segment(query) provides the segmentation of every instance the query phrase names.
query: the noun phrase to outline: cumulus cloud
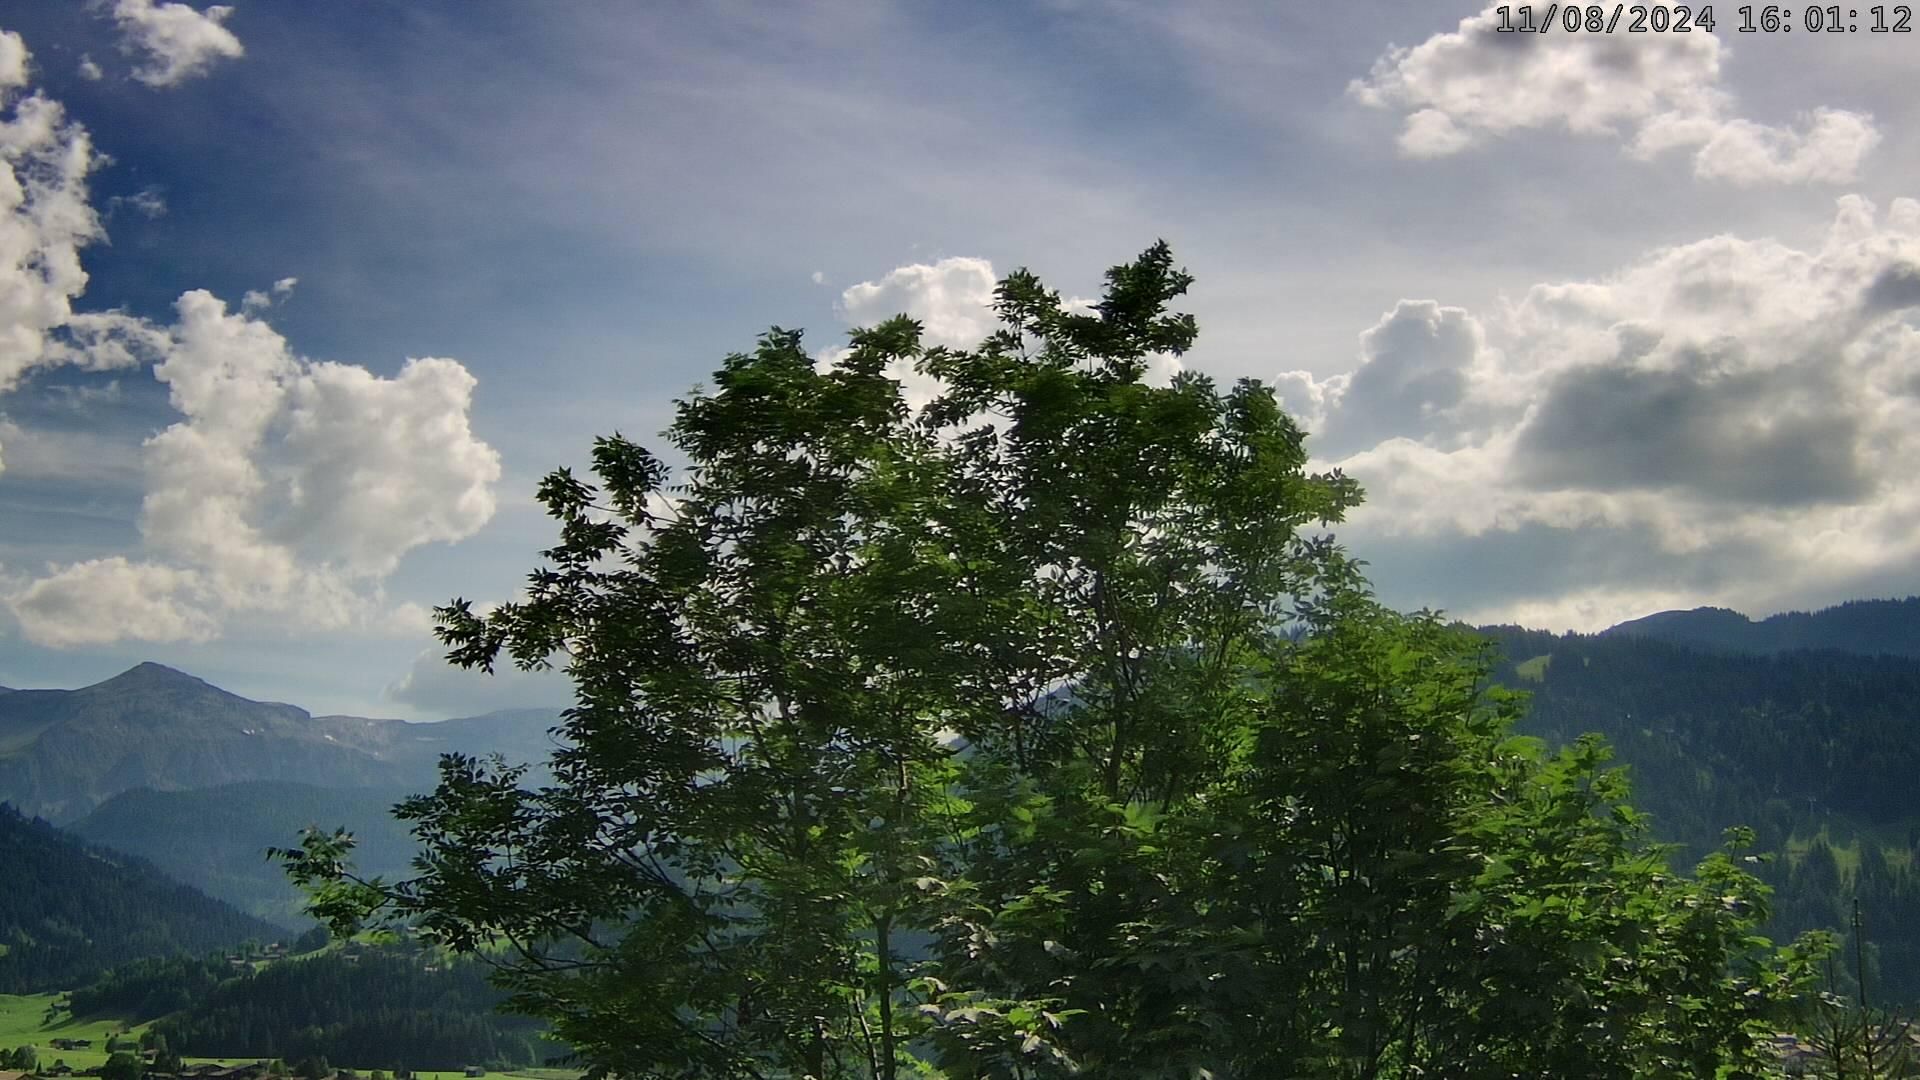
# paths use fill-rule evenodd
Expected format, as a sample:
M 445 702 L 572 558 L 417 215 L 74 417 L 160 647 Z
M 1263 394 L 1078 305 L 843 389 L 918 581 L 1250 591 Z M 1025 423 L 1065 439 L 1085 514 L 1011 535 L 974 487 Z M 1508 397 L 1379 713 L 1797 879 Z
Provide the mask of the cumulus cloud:
M 75 363 L 94 369 L 136 364 L 136 350 L 111 332 L 123 324 L 110 314 L 77 315 L 72 306 L 88 282 L 79 257 L 82 249 L 103 236 L 99 220 L 88 200 L 87 177 L 100 161 L 85 130 L 67 120 L 60 105 L 37 93 L 23 95 L 29 62 L 26 50 L 17 34 L 0 30 L 0 230 L 0 394 L 12 389 L 30 369 L 60 363 Z
M 146 61 L 133 72 L 134 78 L 153 87 L 170 87 L 205 73 L 217 60 L 241 57 L 245 52 L 240 40 L 222 24 L 234 12 L 230 6 L 211 6 L 200 12 L 184 3 L 147 0 L 118 0 L 112 12 L 122 34 L 122 51 L 143 53 Z
M 84 79 L 88 81 L 100 81 L 104 76 L 104 72 L 100 65 L 88 55 L 82 54 L 77 66 L 77 73 Z
M 969 257 L 949 257 L 932 264 L 911 264 L 895 268 L 876 280 L 860 282 L 844 290 L 836 306 L 839 314 L 850 325 L 861 327 L 872 325 L 905 313 L 922 323 L 924 344 L 965 350 L 979 344 L 998 324 L 991 307 L 997 277 L 989 260 Z M 918 373 L 910 361 L 896 361 L 885 373 L 900 383 L 909 408 L 920 409 L 942 393 L 941 381 Z M 844 346 L 824 350 L 818 364 L 824 369 L 837 363 L 848 352 Z
M 383 612 L 380 584 L 409 550 L 471 536 L 493 515 L 498 454 L 474 436 L 467 421 L 475 380 L 458 361 L 441 358 L 412 358 L 391 378 L 351 365 L 301 359 L 257 311 L 293 290 L 296 278 L 282 278 L 266 293 L 251 293 L 239 313 L 201 289 L 180 296 L 173 324 L 159 325 L 125 313 L 75 311 L 87 282 L 80 251 L 105 235 L 88 198 L 87 175 L 100 162 L 84 130 L 66 121 L 59 105 L 36 93 L 22 96 L 29 61 L 18 36 L 0 31 L 0 164 L 0 395 L 13 390 L 30 371 L 66 365 L 99 371 L 150 364 L 182 419 L 146 440 L 143 450 L 142 552 L 48 567 L 38 581 L 10 575 L 3 597 L 27 639 L 55 647 L 128 639 L 158 641 L 207 640 L 236 615 L 292 617 L 303 627 L 419 628 L 418 612 Z M 174 62 L 193 67 L 184 6 L 123 2 L 116 12 L 153 32 Z M 207 12 L 216 29 L 224 8 Z
M 869 325 L 904 312 L 924 324 L 927 344 L 970 349 L 995 329 L 998 323 L 991 309 L 997 276 L 989 260 L 969 257 L 949 257 L 932 264 L 912 264 L 895 268 L 877 280 L 860 282 L 844 290 L 839 304 L 842 315 L 853 325 Z
M 1579 583 L 1592 594 L 1578 604 L 1558 566 L 1592 562 L 1554 559 L 1544 544 L 1534 565 L 1513 561 L 1501 601 L 1480 597 L 1479 615 L 1560 612 L 1561 624 L 1593 628 L 1601 593 L 1765 610 L 1771 603 L 1920 559 L 1920 380 L 1920 201 L 1896 199 L 1884 218 L 1863 198 L 1847 196 L 1822 244 L 1806 251 L 1775 241 L 1719 236 L 1654 252 L 1603 280 L 1540 284 L 1486 317 L 1427 301 L 1403 301 L 1362 336 L 1356 370 L 1327 379 L 1290 371 L 1277 380 L 1282 398 L 1313 425 L 1315 457 L 1342 467 L 1368 487 L 1369 501 L 1350 518 L 1355 534 L 1398 544 L 1525 533 L 1538 538 L 1608 537 L 1641 553 L 1605 568 L 1614 578 Z
M 134 563 L 122 557 L 72 564 L 14 591 L 8 600 L 30 641 L 57 646 L 121 639 L 201 640 L 218 634 L 229 619 L 251 615 L 290 616 L 309 629 L 419 630 L 417 604 L 384 611 L 379 585 L 415 547 L 469 537 L 491 519 L 500 467 L 498 454 L 472 434 L 467 420 L 475 379 L 456 360 L 412 358 L 391 378 L 354 366 L 299 358 L 271 326 L 198 289 L 181 297 L 155 373 L 183 418 L 147 440 L 143 452 L 146 490 L 139 524 L 148 558 Z
M 499 456 L 469 430 L 467 414 L 475 381 L 458 362 L 434 358 L 409 360 L 396 376 L 384 379 L 360 367 L 300 359 L 270 326 L 200 290 L 182 296 L 155 377 L 168 386 L 171 404 L 184 418 L 148 439 L 143 452 L 147 487 L 139 525 L 152 562 L 112 567 L 119 579 L 140 575 L 142 611 L 168 600 L 204 618 L 86 621 L 111 614 L 111 605 L 41 605 L 20 621 L 30 639 L 54 645 L 109 636 L 144 637 L 148 627 L 205 629 L 218 616 L 257 613 L 296 615 L 307 626 L 320 629 L 381 623 L 377 586 L 407 552 L 427 543 L 459 540 L 477 531 L 493 515 Z M 57 583 L 106 572 L 90 563 L 57 571 L 14 596 L 17 611 Z
M 1462 308 L 1442 306 L 1432 301 L 1403 301 L 1360 337 L 1360 364 L 1353 373 L 1333 377 L 1320 387 L 1292 372 L 1279 391 L 1285 402 L 1290 388 L 1304 407 L 1298 410 L 1320 434 L 1319 445 L 1324 453 L 1367 447 L 1394 435 L 1442 438 L 1457 427 L 1472 370 L 1487 350 L 1483 326 Z
M 27 639 L 52 647 L 68 647 L 109 643 L 124 638 L 157 642 L 208 641 L 218 636 L 218 622 L 208 607 L 204 583 L 196 573 L 152 564 L 133 563 L 119 556 L 76 563 L 28 585 L 9 598 L 9 606 Z
M 0 91 L 10 90 L 27 85 L 29 55 L 22 38 L 16 33 L 0 30 Z
M 1739 184 L 1846 182 L 1881 138 L 1870 115 L 1831 108 L 1815 109 L 1788 126 L 1766 125 L 1735 115 L 1733 97 L 1719 84 L 1727 51 L 1717 36 L 1707 32 L 1618 34 L 1577 32 L 1501 33 L 1500 6 L 1494 5 L 1414 47 L 1391 47 L 1348 92 L 1365 104 L 1407 114 L 1398 146 L 1410 158 L 1449 156 L 1486 140 L 1525 130 L 1563 128 L 1574 134 L 1622 138 L 1629 152 L 1644 159 L 1670 150 L 1691 149 L 1696 177 Z

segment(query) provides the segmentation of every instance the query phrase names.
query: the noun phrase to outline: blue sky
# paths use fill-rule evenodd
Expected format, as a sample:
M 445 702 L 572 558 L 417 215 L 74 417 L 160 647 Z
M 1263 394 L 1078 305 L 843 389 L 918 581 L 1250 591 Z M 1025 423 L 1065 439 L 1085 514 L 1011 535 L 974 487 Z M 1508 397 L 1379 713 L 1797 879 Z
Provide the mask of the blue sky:
M 1428 4 L 756 4 L 243 3 L 224 9 L 142 0 L 30 0 L 0 14 L 0 685 L 77 686 L 153 658 L 246 694 L 327 710 L 422 719 L 562 698 L 552 681 L 460 675 L 440 665 L 423 613 L 437 602 L 509 598 L 550 536 L 530 494 L 546 469 L 582 461 L 593 434 L 618 430 L 654 442 L 674 399 L 769 325 L 802 326 L 822 351 L 855 326 L 905 309 L 956 346 L 978 338 L 993 277 L 1024 264 L 1070 295 L 1094 295 L 1101 271 L 1164 236 L 1198 281 L 1189 301 L 1203 331 L 1186 367 L 1269 380 L 1310 427 L 1316 459 L 1360 478 L 1371 500 L 1339 533 L 1393 604 L 1554 628 L 1593 629 L 1662 608 L 1716 603 L 1754 614 L 1920 590 L 1920 192 L 1912 75 L 1920 34 L 1741 34 L 1728 6 L 1715 33 L 1497 35 L 1491 10 Z

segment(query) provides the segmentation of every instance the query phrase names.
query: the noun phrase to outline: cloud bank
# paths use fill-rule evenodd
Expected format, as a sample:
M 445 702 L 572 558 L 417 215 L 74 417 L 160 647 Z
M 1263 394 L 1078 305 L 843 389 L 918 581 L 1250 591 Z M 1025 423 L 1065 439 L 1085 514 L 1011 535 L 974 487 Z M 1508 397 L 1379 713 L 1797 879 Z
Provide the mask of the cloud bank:
M 1707 602 L 1763 611 L 1814 593 L 1841 594 L 1885 568 L 1920 566 L 1920 332 L 1920 201 L 1896 199 L 1883 217 L 1863 197 L 1847 196 L 1821 244 L 1805 251 L 1774 240 L 1717 236 L 1657 251 L 1601 280 L 1541 284 L 1486 316 L 1424 300 L 1403 300 L 1361 336 L 1358 368 L 1327 380 L 1292 371 L 1276 380 L 1285 404 L 1314 430 L 1310 450 L 1362 480 L 1369 499 L 1350 519 L 1355 546 L 1407 544 L 1438 556 L 1468 540 L 1495 546 L 1524 536 L 1534 551 L 1478 599 L 1478 612 L 1589 630 L 1661 606 Z M 1598 543 L 1632 557 L 1572 556 Z M 1591 575 L 1575 583 L 1559 568 L 1576 564 Z
M 1408 157 L 1429 158 L 1455 154 L 1492 139 L 1522 131 L 1561 128 L 1575 134 L 1619 138 L 1630 155 L 1647 159 L 1672 150 L 1692 150 L 1695 177 L 1741 185 L 1848 182 L 1881 137 L 1870 115 L 1827 107 L 1811 110 L 1791 125 L 1774 127 L 1737 116 L 1733 96 L 1721 86 L 1721 69 L 1728 51 L 1713 33 L 1569 33 L 1559 26 L 1547 33 L 1501 33 L 1500 5 L 1493 5 L 1415 47 L 1390 47 L 1366 78 L 1354 80 L 1348 92 L 1364 104 L 1406 114 L 1398 147 Z

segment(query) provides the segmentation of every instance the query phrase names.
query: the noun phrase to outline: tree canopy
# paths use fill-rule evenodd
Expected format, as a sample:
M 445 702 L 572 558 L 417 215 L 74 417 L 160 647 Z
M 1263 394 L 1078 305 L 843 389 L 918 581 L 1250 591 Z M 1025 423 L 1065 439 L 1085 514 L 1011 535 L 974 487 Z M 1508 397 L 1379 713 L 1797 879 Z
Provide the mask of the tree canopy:
M 619 435 L 595 440 L 591 484 L 560 468 L 538 490 L 561 535 L 519 600 L 484 611 L 458 599 L 436 613 L 451 662 L 469 667 L 564 665 L 576 688 L 548 786 L 526 790 L 521 769 L 451 756 L 437 790 L 400 806 L 425 848 L 411 879 L 367 882 L 352 874 L 350 835 L 311 833 L 285 860 L 338 930 L 385 918 L 498 960 L 514 1007 L 546 1017 L 598 1076 L 723 1078 L 1096 1077 L 1732 1077 L 1760 1067 L 1768 1019 L 1805 979 L 1811 955 L 1754 937 L 1766 890 L 1722 852 L 1689 877 L 1671 871 L 1594 739 L 1555 752 L 1509 733 L 1517 699 L 1487 686 L 1484 648 L 1427 614 L 1403 617 L 1375 603 L 1358 565 L 1326 533 L 1362 495 L 1346 476 L 1309 471 L 1303 433 L 1257 380 L 1225 386 L 1190 370 L 1157 385 L 1149 361 L 1186 354 L 1198 328 L 1169 307 L 1191 284 L 1163 242 L 1108 272 L 1103 300 L 1078 311 L 1024 270 L 998 284 L 999 331 L 971 351 L 928 347 L 906 317 L 858 331 L 831 365 L 806 353 L 799 333 L 775 328 L 680 403 L 666 438 L 679 468 Z M 910 368 L 940 387 L 931 404 L 912 409 L 895 374 Z

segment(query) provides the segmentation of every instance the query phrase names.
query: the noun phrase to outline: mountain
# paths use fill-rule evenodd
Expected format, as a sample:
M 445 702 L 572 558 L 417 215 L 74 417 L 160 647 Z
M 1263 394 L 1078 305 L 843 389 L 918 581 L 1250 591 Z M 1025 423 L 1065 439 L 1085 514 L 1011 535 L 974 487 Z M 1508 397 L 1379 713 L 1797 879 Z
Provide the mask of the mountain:
M 146 858 L 166 873 L 256 916 L 298 931 L 311 923 L 302 913 L 303 899 L 278 866 L 263 857 L 266 847 L 291 847 L 304 827 L 346 828 L 356 836 L 355 861 L 361 873 L 390 877 L 404 875 L 417 848 L 405 824 L 391 817 L 391 806 L 415 791 L 410 788 L 325 788 L 303 783 L 248 781 L 201 789 L 162 792 L 141 788 L 115 794 L 68 830 L 90 842 Z
M 1810 613 L 1794 611 L 1773 615 L 1757 622 L 1740 613 L 1722 608 L 1703 607 L 1685 611 L 1667 611 L 1622 623 L 1602 632 L 1606 635 L 1643 637 L 1710 651 L 1769 654 L 1802 649 L 1829 649 L 1860 654 L 1920 657 L 1920 596 L 1901 599 L 1858 600 Z
M 1756 831 L 1755 870 L 1776 890 L 1769 932 L 1778 939 L 1815 927 L 1846 933 L 1857 894 L 1867 921 L 1876 992 L 1900 1002 L 1920 1003 L 1920 804 L 1913 787 L 1920 763 L 1920 660 L 1871 648 L 1719 653 L 1630 633 L 1560 635 L 1509 628 L 1487 628 L 1508 660 L 1495 679 L 1532 694 L 1519 730 L 1560 746 L 1589 731 L 1604 735 L 1633 781 L 1632 805 L 1651 814 L 1655 837 L 1684 845 L 1679 862 L 1689 863 L 1719 844 L 1724 829 L 1741 824 Z
M 438 757 L 447 751 L 502 755 L 516 763 L 544 761 L 553 745 L 546 731 L 558 721 L 557 710 L 516 710 L 432 724 L 343 716 L 315 716 L 293 705 L 247 700 L 180 671 L 145 662 L 107 681 L 76 690 L 17 690 L 0 696 L 0 799 L 58 823 L 75 822 L 114 795 L 138 788 L 166 791 L 206 788 L 246 781 L 272 781 L 344 788 L 428 788 L 434 784 Z
M 0 993 L 29 993 L 74 986 L 112 966 L 137 957 L 188 953 L 198 955 L 248 940 L 271 941 L 284 936 L 281 930 L 168 878 L 148 862 L 79 841 L 41 820 L 26 818 L 10 807 L 0 804 Z

